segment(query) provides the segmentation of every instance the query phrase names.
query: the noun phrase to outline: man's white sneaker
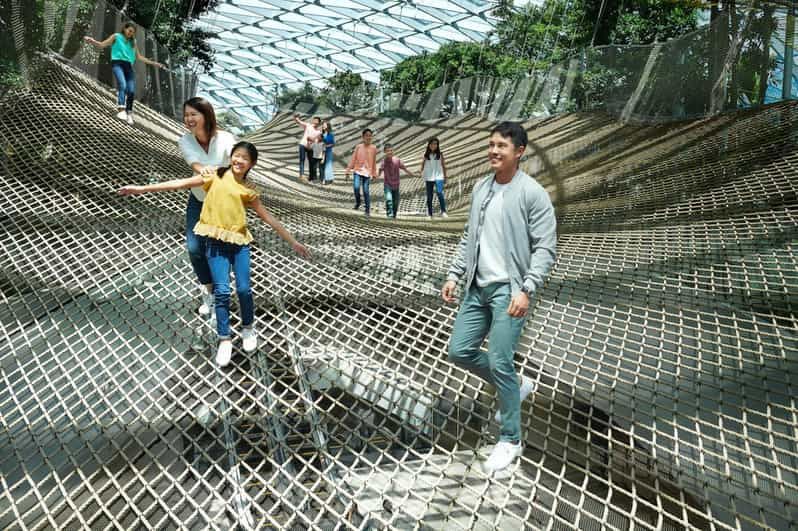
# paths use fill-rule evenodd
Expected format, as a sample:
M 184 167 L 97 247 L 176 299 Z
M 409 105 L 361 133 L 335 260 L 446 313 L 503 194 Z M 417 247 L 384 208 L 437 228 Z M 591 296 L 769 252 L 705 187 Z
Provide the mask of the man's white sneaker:
M 253 327 L 244 328 L 241 335 L 242 339 L 242 346 L 244 351 L 248 353 L 255 351 L 257 349 L 258 341 L 258 337 Z
M 448 218 L 448 214 L 446 212 L 442 212 L 441 215 L 442 218 Z
M 226 367 L 230 363 L 232 355 L 232 343 L 230 339 L 225 339 L 220 341 L 218 346 L 216 358 L 216 362 L 218 366 L 222 367 Z
M 206 316 L 210 314 L 214 309 L 215 301 L 213 293 L 209 293 L 204 289 L 202 289 L 201 298 L 201 304 L 198 311 L 199 311 L 200 315 Z
M 528 395 L 535 391 L 537 386 L 534 380 L 530 379 L 525 376 L 521 376 L 520 395 L 520 402 L 522 402 L 526 399 Z M 501 412 L 497 411 L 494 418 L 497 423 L 501 424 Z
M 426 219 L 429 221 L 430 221 L 434 218 L 433 217 L 428 215 L 427 217 L 426 215 Z
M 128 117 L 128 115 L 126 111 L 124 110 L 122 110 L 115 116 L 119 119 L 123 121 L 127 121 Z
M 133 116 L 130 112 L 129 114 L 128 112 L 126 120 L 129 125 L 134 125 L 134 121 Z
M 488 474 L 502 470 L 514 462 L 516 458 L 522 454 L 523 448 L 520 442 L 516 443 L 501 441 L 496 444 L 488 459 L 483 464 L 484 471 Z

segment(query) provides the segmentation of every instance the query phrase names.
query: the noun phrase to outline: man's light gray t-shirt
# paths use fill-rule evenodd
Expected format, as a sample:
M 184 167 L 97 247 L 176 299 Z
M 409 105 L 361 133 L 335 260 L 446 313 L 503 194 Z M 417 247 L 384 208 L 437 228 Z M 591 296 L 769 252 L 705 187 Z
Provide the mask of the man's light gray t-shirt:
M 494 181 L 491 185 L 494 193 L 485 211 L 485 217 L 479 243 L 479 251 L 476 275 L 476 282 L 478 286 L 482 287 L 495 283 L 506 283 L 510 281 L 508 270 L 506 265 L 504 244 L 503 217 L 502 213 L 505 193 L 508 184 L 499 184 Z

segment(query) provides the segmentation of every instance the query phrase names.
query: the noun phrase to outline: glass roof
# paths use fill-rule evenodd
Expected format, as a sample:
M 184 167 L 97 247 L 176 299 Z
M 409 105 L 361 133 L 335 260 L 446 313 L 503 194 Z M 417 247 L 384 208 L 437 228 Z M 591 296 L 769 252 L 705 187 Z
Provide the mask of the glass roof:
M 285 0 L 223 0 L 217 8 L 200 19 L 199 26 L 218 33 L 218 38 L 209 40 L 216 52 L 216 64 L 210 73 L 200 75 L 199 93 L 209 98 L 219 110 L 234 110 L 246 125 L 256 125 L 268 120 L 279 84 L 293 89 L 308 81 L 318 86 L 338 71 L 350 70 L 373 82 L 379 81 L 379 72 L 408 57 L 435 50 L 442 44 L 452 41 L 483 41 L 494 24 L 489 12 L 496 5 L 493 1 L 457 0 L 379 1 L 375 0 L 318 0 L 314 2 Z

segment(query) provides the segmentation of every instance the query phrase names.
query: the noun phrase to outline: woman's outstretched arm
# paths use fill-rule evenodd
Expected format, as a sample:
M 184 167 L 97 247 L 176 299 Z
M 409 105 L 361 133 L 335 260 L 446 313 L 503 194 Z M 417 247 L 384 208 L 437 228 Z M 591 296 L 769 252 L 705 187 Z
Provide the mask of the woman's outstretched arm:
M 186 189 L 198 186 L 202 186 L 204 182 L 204 178 L 197 176 L 192 177 L 167 181 L 165 182 L 139 186 L 133 185 L 124 186 L 116 192 L 120 195 L 138 195 L 138 194 Z
M 102 41 L 98 41 L 90 36 L 85 36 L 84 40 L 88 43 L 101 48 L 105 48 L 112 45 L 114 42 L 117 34 L 111 34 L 109 37 Z

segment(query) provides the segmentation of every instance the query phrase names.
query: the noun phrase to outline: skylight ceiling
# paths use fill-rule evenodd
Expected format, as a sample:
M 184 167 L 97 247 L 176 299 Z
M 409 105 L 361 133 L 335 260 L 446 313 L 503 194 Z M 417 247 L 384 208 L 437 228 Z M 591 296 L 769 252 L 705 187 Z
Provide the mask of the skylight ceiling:
M 218 38 L 210 41 L 216 52 L 216 64 L 210 73 L 200 75 L 199 93 L 210 98 L 218 110 L 234 110 L 246 125 L 256 125 L 269 118 L 278 85 L 294 88 L 307 81 L 319 86 L 337 71 L 348 70 L 361 74 L 367 80 L 378 82 L 379 71 L 390 67 L 405 58 L 437 49 L 441 44 L 451 41 L 482 41 L 492 28 L 491 10 L 496 2 L 463 0 L 380 1 L 374 0 L 317 0 L 313 2 L 286 0 L 222 0 L 217 9 L 200 18 L 199 26 L 219 34 Z

